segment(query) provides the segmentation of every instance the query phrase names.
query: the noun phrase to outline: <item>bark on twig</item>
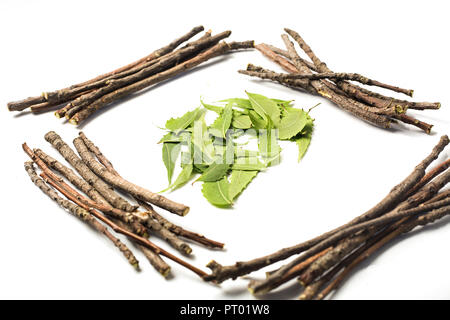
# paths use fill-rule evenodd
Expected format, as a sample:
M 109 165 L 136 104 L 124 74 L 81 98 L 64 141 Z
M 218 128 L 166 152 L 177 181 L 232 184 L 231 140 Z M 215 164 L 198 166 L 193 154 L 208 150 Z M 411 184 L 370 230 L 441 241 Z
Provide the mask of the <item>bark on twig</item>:
M 220 282 L 230 279 L 234 279 L 238 277 L 255 271 L 279 261 L 287 259 L 293 255 L 301 253 L 328 239 L 337 233 L 347 228 L 378 217 L 391 210 L 402 202 L 405 198 L 409 190 L 411 189 L 424 177 L 426 168 L 436 159 L 443 150 L 450 142 L 447 136 L 443 136 L 427 157 L 420 163 L 415 168 L 412 173 L 399 184 L 393 188 L 387 196 L 375 206 L 360 216 L 352 220 L 348 223 L 340 227 L 325 233 L 319 236 L 291 247 L 287 247 L 269 255 L 264 256 L 260 258 L 242 262 L 238 262 L 234 265 L 228 266 L 223 266 L 213 260 L 208 265 L 212 272 L 205 279 Z M 440 189 L 447 182 L 448 176 L 443 176 L 440 180 L 430 185 L 427 189 L 421 190 L 420 195 L 417 194 L 409 200 L 408 205 L 413 206 L 427 200 Z M 287 266 L 283 266 L 284 270 L 278 273 L 280 277 L 289 270 L 302 261 L 298 260 Z M 327 247 L 321 246 L 322 250 L 334 244 L 335 241 L 329 241 Z M 311 255 L 318 252 L 316 247 L 315 251 L 310 251 Z
M 154 210 L 152 206 L 145 202 L 138 199 L 136 199 L 139 204 L 147 211 L 146 214 L 152 219 L 158 222 L 161 226 L 165 228 L 174 234 L 192 240 L 196 242 L 204 245 L 211 248 L 223 248 L 224 244 L 207 238 L 202 235 L 186 230 L 172 223 L 163 217 Z M 107 157 L 105 157 L 98 147 L 90 140 L 86 136 L 82 131 L 78 134 L 85 144 L 89 151 L 93 153 L 99 162 L 111 173 L 119 177 L 121 177 L 119 173 L 115 170 L 112 164 Z
M 90 184 L 113 206 L 117 208 L 129 212 L 134 212 L 138 207 L 130 205 L 128 201 L 119 196 L 116 192 L 85 165 L 84 163 L 66 143 L 62 140 L 60 136 L 53 131 L 49 131 L 45 136 L 46 141 L 53 145 L 64 158 L 65 160 L 69 162 L 82 177 Z
M 171 269 L 169 265 L 156 253 L 144 246 L 136 243 L 136 247 L 142 252 L 149 262 L 155 269 L 157 271 L 165 278 L 169 276 Z M 124 223 L 120 220 L 115 219 L 114 222 L 115 223 L 120 227 L 129 231 L 132 231 L 128 225 Z
M 143 245 L 158 254 L 162 255 L 183 266 L 203 278 L 206 274 L 205 272 L 197 268 L 185 261 L 173 255 L 167 251 L 157 246 L 153 243 L 146 239 L 118 226 L 110 220 L 94 209 L 82 203 L 79 199 L 79 194 L 72 194 L 68 192 L 58 184 L 58 182 L 53 180 L 48 176 L 44 173 L 41 174 L 46 178 L 46 182 L 56 189 L 60 192 L 70 200 L 86 210 L 92 215 L 103 222 L 110 227 L 116 232 L 124 235 L 135 241 L 139 244 Z
M 11 111 L 21 111 L 33 105 L 47 102 L 60 104 L 66 102 L 61 96 L 68 96 L 63 93 L 69 90 L 79 87 L 85 86 L 89 84 L 130 69 L 144 62 L 149 61 L 164 55 L 174 50 L 177 46 L 191 38 L 200 32 L 204 30 L 203 26 L 197 26 L 186 34 L 170 43 L 170 44 L 157 50 L 146 56 L 140 59 L 122 67 L 89 80 L 57 91 L 45 93 L 37 97 L 32 97 L 18 101 L 8 103 L 8 109 Z
M 210 59 L 223 54 L 233 49 L 248 48 L 252 43 L 237 43 L 237 42 L 229 44 L 223 42 L 218 44 L 190 59 L 171 68 L 149 77 L 118 89 L 102 96 L 102 98 L 95 101 L 73 116 L 70 121 L 74 124 L 79 124 L 93 113 L 114 101 L 141 90 L 154 84 L 164 81 L 196 66 Z
M 109 232 L 106 227 L 101 224 L 85 209 L 69 201 L 62 198 L 40 178 L 34 170 L 32 161 L 27 161 L 24 166 L 33 183 L 44 193 L 62 207 L 67 210 L 72 214 L 88 224 L 96 230 L 107 237 L 122 253 L 128 261 L 134 268 L 139 269 L 139 263 L 130 249 L 123 243 Z
M 152 192 L 146 189 L 136 185 L 106 170 L 104 166 L 97 162 L 86 146 L 81 138 L 75 138 L 73 142 L 79 154 L 87 166 L 97 175 L 113 186 L 125 191 L 138 198 L 152 203 L 173 213 L 183 216 L 189 212 L 189 207 L 170 200 L 161 195 Z
M 312 63 L 300 57 L 286 34 L 282 35 L 287 51 L 267 44 L 259 44 L 254 47 L 268 58 L 281 66 L 289 74 L 282 74 L 267 70 L 239 70 L 240 73 L 274 81 L 289 87 L 305 90 L 311 93 L 321 95 L 348 112 L 360 119 L 382 128 L 390 128 L 392 123 L 402 122 L 415 126 L 427 133 L 431 132 L 432 125 L 409 116 L 405 114 L 408 108 L 420 110 L 431 109 L 436 109 L 440 108 L 440 103 L 412 102 L 386 97 L 358 86 L 348 81 L 357 81 L 365 85 L 371 85 L 412 96 L 413 90 L 405 89 L 373 80 L 356 73 L 336 73 L 329 69 L 325 63 L 318 58 L 309 46 L 297 32 L 289 29 L 284 30 L 296 41 L 312 61 Z

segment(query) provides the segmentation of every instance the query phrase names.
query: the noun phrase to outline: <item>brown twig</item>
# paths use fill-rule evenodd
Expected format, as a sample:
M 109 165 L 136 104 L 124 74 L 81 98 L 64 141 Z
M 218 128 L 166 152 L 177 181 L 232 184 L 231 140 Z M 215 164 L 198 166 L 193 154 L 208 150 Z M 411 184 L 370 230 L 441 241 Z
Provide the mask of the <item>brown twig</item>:
M 121 197 L 107 184 L 88 168 L 84 163 L 67 144 L 63 141 L 59 135 L 52 131 L 50 131 L 45 135 L 45 139 L 64 157 L 64 159 L 70 163 L 80 175 L 84 179 L 96 189 L 112 206 L 128 212 L 132 212 L 136 210 L 138 206 L 133 206 L 127 201 Z
M 373 219 L 392 209 L 405 199 L 407 192 L 416 185 L 422 178 L 425 174 L 426 169 L 439 155 L 445 147 L 450 142 L 447 136 L 443 136 L 427 157 L 420 163 L 415 168 L 401 183 L 394 187 L 386 197 L 375 206 L 360 216 L 352 220 L 348 223 L 338 228 L 336 228 L 317 237 L 293 246 L 282 249 L 274 253 L 248 261 L 238 262 L 234 265 L 228 266 L 223 266 L 213 260 L 208 265 L 212 272 L 205 279 L 220 282 L 230 279 L 234 279 L 238 277 L 255 271 L 279 261 L 287 259 L 293 255 L 301 253 L 306 250 L 327 239 L 342 230 L 356 224 Z M 299 261 L 285 268 L 285 272 L 301 262 Z M 413 203 L 418 203 L 420 199 L 416 197 Z M 441 185 L 436 185 L 433 189 L 437 189 Z M 422 198 L 424 198 L 426 192 L 422 192 Z M 427 191 L 432 191 L 433 187 Z
M 140 212 L 130 213 L 113 207 L 94 189 L 84 180 L 79 178 L 71 169 L 66 167 L 40 150 L 36 150 L 35 155 L 31 154 L 29 149 L 25 143 L 24 148 L 31 158 L 36 160 L 36 156 L 43 160 L 53 168 L 64 175 L 69 181 L 93 199 L 93 201 L 83 196 L 78 197 L 80 201 L 89 206 L 99 210 L 128 224 L 133 229 L 131 230 L 141 236 L 148 237 L 146 227 L 147 227 L 156 233 L 176 249 L 182 253 L 187 255 L 191 254 L 192 250 L 188 244 L 178 238 L 172 232 L 165 228 L 158 222 L 153 220 L 144 212 Z M 77 192 L 68 185 L 58 176 L 54 174 L 43 164 L 39 161 L 39 165 L 46 174 L 51 176 L 53 180 L 58 181 L 61 186 L 69 192 L 73 193 Z
M 432 125 L 409 116 L 405 114 L 408 108 L 421 110 L 428 109 L 436 109 L 440 108 L 440 103 L 412 102 L 386 97 L 380 94 L 374 93 L 347 81 L 358 81 L 366 85 L 373 85 L 412 96 L 413 90 L 405 89 L 372 80 L 355 73 L 335 73 L 329 69 L 325 63 L 319 59 L 308 45 L 297 32 L 289 29 L 284 30 L 297 42 L 313 63 L 305 60 L 299 56 L 287 35 L 281 35 L 288 50 L 282 50 L 276 47 L 264 44 L 254 46 L 267 57 L 281 66 L 288 74 L 278 74 L 268 70 L 263 72 L 256 70 L 239 70 L 240 73 L 274 81 L 292 88 L 300 88 L 309 92 L 323 96 L 341 108 L 351 113 L 360 119 L 382 128 L 390 128 L 391 123 L 399 121 L 418 127 L 427 133 L 431 132 Z M 295 81 L 302 80 L 302 82 Z
M 169 265 L 161 258 L 159 254 L 156 253 L 144 246 L 139 244 L 135 244 L 138 249 L 142 252 L 149 262 L 155 269 L 157 271 L 165 278 L 169 276 L 171 269 Z M 120 227 L 129 231 L 132 231 L 128 225 L 117 219 L 112 220 Z
M 97 162 L 80 137 L 73 140 L 73 142 L 79 154 L 86 165 L 98 176 L 111 185 L 125 191 L 138 198 L 152 203 L 173 213 L 183 216 L 189 212 L 189 207 L 185 206 L 185 205 L 174 202 L 163 196 L 152 192 L 146 189 L 136 185 L 106 170 L 104 166 Z
M 166 228 L 175 234 L 194 241 L 201 244 L 211 248 L 223 248 L 224 244 L 207 238 L 202 235 L 186 230 L 172 223 L 163 217 L 154 210 L 152 206 L 145 202 L 138 199 L 135 200 L 147 211 L 146 213 L 153 219 L 159 222 L 160 225 Z M 90 140 L 86 136 L 82 131 L 78 134 L 85 144 L 89 151 L 93 153 L 96 157 L 99 162 L 111 173 L 119 177 L 121 177 L 119 173 L 115 170 L 112 164 L 107 157 L 105 157 L 98 147 Z
M 130 249 L 117 238 L 115 237 L 86 210 L 80 206 L 78 206 L 69 201 L 63 199 L 40 178 L 39 178 L 34 169 L 32 161 L 27 161 L 24 166 L 33 183 L 39 188 L 48 196 L 62 207 L 68 210 L 72 214 L 88 224 L 96 230 L 106 236 L 123 254 L 128 261 L 134 268 L 139 269 L 139 263 Z
M 317 295 L 317 299 L 322 299 L 328 295 L 331 291 L 338 287 L 348 274 L 361 262 L 369 257 L 388 242 L 402 234 L 408 232 L 414 228 L 419 225 L 425 225 L 433 222 L 445 216 L 450 214 L 450 206 L 446 206 L 434 210 L 425 215 L 419 217 L 415 219 L 409 223 L 402 225 L 397 229 L 357 256 L 357 258 L 351 261 L 337 277 L 322 291 Z
M 168 45 L 155 51 L 148 55 L 138 60 L 127 65 L 84 82 L 57 91 L 45 93 L 37 97 L 32 97 L 22 100 L 8 103 L 8 109 L 11 111 L 21 111 L 33 105 L 48 102 L 61 104 L 68 101 L 62 98 L 62 97 L 66 91 L 79 87 L 85 86 L 92 83 L 127 70 L 132 68 L 144 62 L 150 61 L 166 54 L 174 50 L 177 46 L 191 38 L 200 32 L 204 30 L 203 26 L 199 26 L 194 28 L 186 34 L 172 42 Z
M 223 42 L 214 46 L 192 58 L 171 68 L 144 79 L 123 87 L 104 95 L 101 99 L 96 100 L 77 113 L 71 118 L 70 122 L 74 124 L 79 124 L 93 113 L 114 101 L 122 98 L 157 83 L 164 81 L 196 66 L 210 59 L 223 54 L 233 49 L 248 48 L 252 46 L 252 42 L 234 43 L 228 44 Z
M 160 254 L 181 265 L 203 278 L 206 274 L 205 272 L 197 268 L 185 261 L 173 255 L 167 251 L 157 246 L 151 242 L 147 239 L 137 235 L 118 226 L 110 220 L 94 209 L 84 204 L 80 201 L 78 199 L 79 194 L 73 194 L 68 192 L 64 188 L 60 186 L 58 182 L 52 179 L 44 173 L 42 174 L 46 182 L 52 186 L 60 192 L 70 200 L 86 210 L 92 215 L 107 225 L 111 228 L 116 232 L 124 235 L 136 242 L 144 246 L 158 254 Z
M 46 166 L 39 162 L 40 168 L 54 179 L 58 179 L 59 177 L 52 174 L 50 170 L 46 167 L 49 167 L 63 175 L 72 184 L 93 200 L 90 200 L 84 197 L 81 200 L 87 204 L 126 223 L 132 225 L 134 231 L 142 236 L 146 234 L 145 226 L 144 228 L 141 223 L 145 220 L 134 214 L 112 207 L 101 194 L 86 181 L 75 174 L 73 171 L 39 149 L 35 149 L 31 155 L 29 150 L 26 151 L 29 155 L 37 161 L 36 157 L 43 161 Z M 28 149 L 25 143 L 25 149 Z

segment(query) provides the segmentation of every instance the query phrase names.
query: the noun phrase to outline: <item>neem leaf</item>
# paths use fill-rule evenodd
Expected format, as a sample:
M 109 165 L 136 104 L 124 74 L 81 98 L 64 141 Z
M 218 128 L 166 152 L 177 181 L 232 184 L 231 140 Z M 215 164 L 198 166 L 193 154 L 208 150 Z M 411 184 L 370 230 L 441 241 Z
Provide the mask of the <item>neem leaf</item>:
M 182 186 L 188 182 L 193 176 L 193 165 L 191 164 L 185 164 L 182 170 L 173 184 L 172 184 L 167 188 L 160 192 L 164 192 L 170 189 L 172 191 Z
M 226 163 L 221 163 L 215 162 L 210 165 L 196 181 L 212 182 L 217 181 L 223 178 L 227 173 L 230 167 L 230 164 Z
M 170 185 L 172 179 L 173 173 L 175 166 L 176 161 L 179 155 L 181 148 L 181 144 L 177 143 L 165 143 L 163 144 L 162 155 L 163 161 L 167 170 L 168 180 Z
M 278 144 L 276 135 L 277 131 L 273 130 L 272 127 L 271 121 L 269 121 L 269 124 L 266 130 L 260 130 L 258 134 L 258 148 L 260 153 L 262 157 L 266 162 L 269 166 L 276 159 L 277 159 L 281 151 L 281 147 Z
M 165 127 L 169 130 L 176 132 L 178 132 L 186 128 L 192 124 L 199 116 L 202 112 L 201 108 L 197 108 L 196 110 L 190 111 L 186 113 L 182 116 L 177 118 L 172 118 L 167 121 Z
M 222 112 L 224 108 L 222 107 L 209 104 L 204 103 L 201 99 L 201 103 L 203 106 L 204 107 L 209 110 L 215 112 L 219 114 L 221 114 L 221 112 Z
M 300 137 L 294 139 L 294 140 L 297 144 L 299 149 L 299 154 L 298 161 L 300 162 L 301 160 L 304 156 L 310 144 L 312 137 L 313 129 L 314 127 L 313 120 L 308 116 L 307 124 L 305 126 L 302 133 L 301 133 Z
M 264 96 L 257 94 L 246 92 L 248 96 L 254 110 L 264 119 L 270 118 L 276 128 L 280 122 L 280 110 L 276 102 Z
M 259 152 L 258 151 L 242 149 L 243 148 L 236 147 L 235 150 L 235 156 L 238 158 L 242 158 L 242 157 L 246 158 L 253 157 L 257 157 L 259 156 Z
M 186 132 L 184 131 L 177 134 L 176 134 L 173 132 L 169 132 L 163 136 L 159 142 L 157 143 L 174 142 L 172 143 L 179 142 L 183 142 L 187 141 L 189 136 L 189 132 Z
M 252 122 L 249 116 L 247 115 L 240 115 L 238 116 L 233 116 L 232 125 L 234 128 L 243 129 L 247 129 L 251 128 L 252 124 Z
M 252 111 L 249 112 L 249 117 L 252 123 L 253 127 L 254 127 L 257 129 L 265 129 L 267 126 L 268 121 L 259 116 L 256 112 L 252 110 Z
M 237 158 L 235 162 L 230 169 L 234 170 L 255 171 L 260 171 L 265 169 L 266 165 L 265 164 L 260 162 L 257 157 L 244 157 L 240 158 Z
M 197 173 L 202 173 L 210 167 L 208 165 L 200 164 L 194 164 L 194 166 L 193 170 Z
M 273 101 L 277 103 L 277 105 L 278 105 L 283 108 L 287 108 L 290 107 L 293 100 L 286 100 L 274 99 L 270 99 Z
M 226 207 L 231 206 L 232 202 L 229 196 L 229 183 L 226 177 L 218 181 L 212 182 L 203 182 L 202 192 L 205 198 L 212 204 L 221 207 Z
M 229 188 L 229 196 L 230 200 L 232 200 L 242 192 L 257 174 L 259 172 L 257 171 L 249 171 L 237 170 L 233 170 L 231 176 L 231 180 Z
M 230 98 L 232 99 L 228 99 L 219 101 L 220 102 L 224 102 L 231 103 L 235 105 L 240 108 L 245 109 L 249 109 L 249 110 L 253 109 L 253 107 L 251 103 L 248 99 L 238 98 Z
M 194 163 L 198 164 L 201 163 L 211 163 L 215 153 L 212 139 L 209 135 L 207 126 L 203 116 L 206 114 L 203 114 L 198 121 L 194 122 L 194 129 L 192 133 L 191 146 L 192 152 L 194 159 Z
M 287 140 L 296 135 L 304 128 L 307 122 L 307 113 L 303 110 L 291 108 L 286 112 L 284 117 L 282 118 L 278 127 L 279 131 L 279 139 L 283 140 Z
M 210 127 L 217 130 L 221 137 L 226 137 L 226 133 L 229 128 L 231 124 L 233 114 L 232 113 L 232 104 L 228 103 L 225 107 L 223 111 Z

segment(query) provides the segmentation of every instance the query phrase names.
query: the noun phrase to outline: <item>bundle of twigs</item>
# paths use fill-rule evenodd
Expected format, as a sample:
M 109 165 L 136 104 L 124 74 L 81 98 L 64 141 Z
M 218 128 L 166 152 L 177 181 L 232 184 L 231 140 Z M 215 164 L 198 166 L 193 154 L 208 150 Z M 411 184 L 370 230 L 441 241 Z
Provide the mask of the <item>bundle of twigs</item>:
M 444 135 L 428 156 L 416 166 L 412 173 L 399 184 L 393 188 L 387 196 L 371 209 L 342 226 L 302 243 L 278 251 L 266 256 L 228 266 L 223 266 L 213 260 L 208 266 L 213 272 L 204 279 L 218 282 L 239 277 L 286 259 L 292 256 L 297 255 L 294 259 L 276 270 L 267 273 L 266 280 L 252 280 L 249 284 L 249 288 L 252 293 L 258 295 L 264 294 L 297 277 L 304 288 L 299 299 L 322 299 L 335 289 L 356 266 L 374 253 L 385 244 L 418 226 L 424 226 L 450 214 L 450 190 L 442 190 L 450 180 L 450 159 L 448 158 L 426 174 L 426 169 L 439 155 L 449 143 L 449 138 Z
M 165 240 L 168 244 L 181 253 L 187 256 L 191 254 L 192 249 L 183 239 L 187 239 L 210 248 L 223 248 L 223 244 L 209 239 L 200 234 L 189 231 L 172 223 L 159 214 L 151 204 L 155 205 L 179 215 L 185 215 L 189 211 L 189 207 L 175 202 L 130 182 L 120 176 L 109 161 L 100 151 L 82 132 L 73 142 L 76 148 L 78 155 L 54 132 L 48 132 L 45 136 L 46 140 L 53 145 L 77 173 L 39 149 L 32 150 L 24 142 L 23 149 L 32 161 L 25 162 L 25 168 L 34 184 L 59 205 L 107 237 L 123 254 L 131 265 L 138 268 L 138 262 L 133 253 L 122 241 L 111 233 L 110 229 L 117 233 L 124 235 L 130 240 L 135 243 L 156 270 L 166 277 L 170 272 L 170 266 L 160 257 L 163 256 L 187 268 L 201 277 L 206 276 L 205 272 L 163 249 L 148 240 L 149 235 L 153 234 Z M 115 192 L 114 187 L 136 199 L 137 205 L 132 204 L 120 194 Z M 42 170 L 39 176 L 36 172 L 34 163 Z M 144 211 L 138 209 L 144 207 Z
M 283 85 L 324 97 L 356 117 L 379 127 L 388 128 L 394 123 L 398 121 L 418 127 L 427 133 L 431 131 L 432 125 L 414 118 L 406 114 L 407 109 L 423 110 L 428 109 L 440 109 L 440 103 L 414 102 L 389 97 L 363 88 L 349 81 L 354 81 L 365 85 L 376 86 L 413 97 L 413 90 L 405 89 L 390 85 L 368 78 L 356 73 L 336 73 L 329 69 L 325 63 L 320 60 L 297 32 L 286 28 L 285 30 L 298 44 L 312 62 L 301 58 L 287 35 L 283 33 L 282 38 L 287 50 L 280 49 L 271 45 L 263 44 L 254 45 L 257 49 L 271 60 L 280 65 L 287 73 L 279 73 L 249 64 L 246 70 L 239 70 L 240 73 L 277 82 Z
M 253 47 L 253 41 L 225 43 L 220 41 L 230 36 L 231 31 L 227 31 L 214 35 L 209 30 L 199 39 L 189 42 L 184 46 L 176 50 L 175 49 L 205 29 L 199 25 L 186 34 L 167 45 L 136 61 L 113 71 L 99 76 L 92 79 L 66 88 L 51 92 L 44 92 L 42 95 L 8 103 L 8 110 L 13 111 L 22 111 L 30 107 L 32 112 L 37 113 L 60 107 L 55 113 L 57 118 L 65 117 L 73 124 L 79 124 L 98 110 L 116 101 L 150 86 L 173 77 L 190 69 L 210 59 L 226 53 L 232 50 L 244 49 Z

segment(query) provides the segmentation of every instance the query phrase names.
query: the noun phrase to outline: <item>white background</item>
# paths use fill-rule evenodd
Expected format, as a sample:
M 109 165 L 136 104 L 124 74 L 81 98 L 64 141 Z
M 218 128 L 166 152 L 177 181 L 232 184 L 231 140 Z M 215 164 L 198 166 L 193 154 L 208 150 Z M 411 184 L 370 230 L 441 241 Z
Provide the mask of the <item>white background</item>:
M 226 243 L 226 251 L 212 251 L 193 245 L 195 255 L 191 262 L 202 268 L 213 258 L 223 264 L 257 257 L 310 238 L 344 223 L 377 203 L 426 156 L 442 134 L 448 133 L 449 123 L 448 9 L 445 1 L 319 1 L 277 1 L 159 1 L 127 2 L 103 1 L 0 1 L 1 54 L 0 113 L 1 147 L 0 298 L 61 298 L 230 299 L 253 298 L 246 289 L 247 280 L 228 281 L 220 287 L 204 283 L 188 271 L 171 262 L 174 279 L 164 280 L 137 252 L 143 271 L 136 273 L 111 244 L 58 207 L 31 183 L 23 169 L 26 158 L 20 144 L 26 140 L 31 147 L 40 147 L 54 156 L 58 153 L 42 138 L 47 131 L 56 130 L 69 144 L 79 129 L 58 120 L 50 113 L 39 115 L 8 113 L 5 103 L 80 82 L 133 61 L 166 44 L 199 24 L 218 32 L 231 29 L 233 40 L 254 40 L 282 46 L 280 35 L 284 26 L 297 30 L 328 65 L 335 71 L 357 72 L 388 83 L 415 89 L 415 101 L 441 101 L 442 110 L 409 113 L 436 125 L 429 136 L 410 126 L 399 126 L 390 131 L 379 129 L 358 120 L 324 100 L 271 83 L 251 79 L 236 72 L 249 62 L 273 69 L 277 67 L 255 51 L 235 54 L 208 62 L 196 70 L 151 88 L 144 93 L 97 114 L 81 127 L 101 148 L 124 177 L 154 191 L 163 189 L 167 182 L 158 141 L 164 121 L 197 106 L 201 96 L 210 101 L 244 95 L 244 89 L 271 97 L 296 100 L 296 106 L 308 108 L 319 102 L 323 103 L 313 111 L 317 126 L 310 149 L 299 165 L 295 143 L 285 147 L 281 164 L 259 175 L 230 210 L 216 209 L 202 197 L 200 184 L 184 187 L 168 197 L 191 206 L 191 213 L 183 218 L 165 214 L 174 222 Z M 449 219 L 403 237 L 383 249 L 351 275 L 332 298 L 345 299 L 450 298 Z M 302 289 L 294 283 L 263 298 L 296 298 Z M 254 277 L 264 277 L 263 272 L 257 272 Z

